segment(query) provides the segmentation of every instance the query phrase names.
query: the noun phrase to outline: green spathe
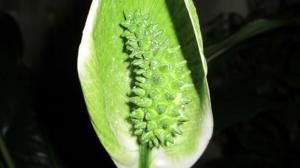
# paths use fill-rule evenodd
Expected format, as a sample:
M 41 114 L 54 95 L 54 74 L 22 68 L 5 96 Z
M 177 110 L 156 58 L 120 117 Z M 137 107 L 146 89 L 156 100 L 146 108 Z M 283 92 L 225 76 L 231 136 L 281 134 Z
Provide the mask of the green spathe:
M 187 168 L 192 166 L 200 156 L 204 150 L 212 134 L 212 120 L 209 93 L 206 77 L 207 68 L 203 53 L 202 42 L 199 25 L 195 9 L 191 0 L 167 0 L 101 0 L 94 0 L 85 27 L 79 51 L 78 64 L 78 70 L 82 88 L 92 123 L 101 142 L 115 163 L 120 168 L 134 168 L 146 166 L 153 168 Z M 149 13 L 153 22 L 157 23 L 169 39 L 169 43 L 173 46 L 181 46 L 179 54 L 182 60 L 186 60 L 190 70 L 194 87 L 189 91 L 189 95 L 192 100 L 185 110 L 185 112 L 188 117 L 189 121 L 182 125 L 181 129 L 184 134 L 177 137 L 174 145 L 157 149 L 154 147 L 149 156 L 141 154 L 145 150 L 137 142 L 136 136 L 133 135 L 131 130 L 132 126 L 128 119 L 130 112 L 128 104 L 128 95 L 131 91 L 130 84 L 130 71 L 128 68 L 129 64 L 126 60 L 129 56 L 122 51 L 124 45 L 120 34 L 122 34 L 123 30 L 120 24 L 124 19 L 123 11 L 133 11 L 139 8 L 146 13 Z

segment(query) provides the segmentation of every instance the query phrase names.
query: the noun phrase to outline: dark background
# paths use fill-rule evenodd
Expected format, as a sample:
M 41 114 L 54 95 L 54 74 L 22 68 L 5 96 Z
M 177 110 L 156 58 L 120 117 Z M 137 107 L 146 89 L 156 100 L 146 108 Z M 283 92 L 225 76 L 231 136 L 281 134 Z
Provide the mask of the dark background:
M 300 31 L 299 27 L 300 5 L 300 0 L 199 0 L 195 2 L 199 13 L 205 47 L 228 37 L 247 24 L 259 18 L 282 20 L 290 23 L 277 29 L 261 34 L 243 42 L 209 63 L 209 71 L 208 78 L 210 87 L 215 125 L 214 134 L 210 144 L 204 154 L 194 167 L 211 168 L 227 167 L 234 168 L 300 168 L 300 57 Z M 99 142 L 90 123 L 81 91 L 76 69 L 78 48 L 81 38 L 81 34 L 89 8 L 90 1 L 78 0 L 0 0 L 0 128 L 0 132 L 14 161 L 18 168 L 32 168 L 115 167 L 108 155 Z M 0 154 L 0 168 L 7 166 Z

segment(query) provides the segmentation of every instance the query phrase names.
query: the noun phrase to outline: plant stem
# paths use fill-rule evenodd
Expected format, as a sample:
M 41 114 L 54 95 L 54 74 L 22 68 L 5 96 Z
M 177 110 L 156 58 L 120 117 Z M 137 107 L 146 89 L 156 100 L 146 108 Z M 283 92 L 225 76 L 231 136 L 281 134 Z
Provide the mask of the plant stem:
M 139 168 L 150 168 L 150 157 L 151 149 L 148 148 L 147 144 L 143 144 L 145 145 L 141 145 L 140 148 L 139 164 Z
M 6 164 L 8 167 L 9 168 L 15 168 L 15 166 L 12 160 L 7 148 L 5 143 L 1 135 L 0 136 L 0 152 L 2 155 Z

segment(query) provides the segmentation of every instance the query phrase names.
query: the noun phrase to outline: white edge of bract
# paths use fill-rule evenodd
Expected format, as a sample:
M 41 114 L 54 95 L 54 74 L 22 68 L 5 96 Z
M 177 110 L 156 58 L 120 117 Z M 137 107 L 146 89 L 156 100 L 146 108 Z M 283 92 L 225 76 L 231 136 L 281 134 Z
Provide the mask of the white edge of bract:
M 97 11 L 99 3 L 100 0 L 93 0 L 91 5 L 87 19 L 85 25 L 82 35 L 81 43 L 80 44 L 78 54 L 78 60 L 77 65 L 79 76 L 81 79 L 82 77 L 83 79 L 86 66 L 86 63 L 90 54 L 90 51 L 92 48 L 93 43 L 91 43 L 91 35 L 93 31 L 94 25 L 94 21 L 96 18 Z
M 77 65 L 79 77 L 82 80 L 90 80 L 85 77 L 85 73 L 89 57 L 89 55 L 92 53 L 89 51 L 93 50 L 94 44 L 91 38 L 92 36 L 93 30 L 95 25 L 94 25 L 97 13 L 98 8 L 100 8 L 100 4 L 101 0 L 93 0 L 91 5 L 87 19 L 85 25 L 82 35 L 82 39 L 79 47 L 78 56 L 78 60 Z M 133 160 L 128 164 L 121 164 L 116 160 L 112 157 L 112 159 L 117 166 L 119 168 L 137 168 L 139 163 L 138 158 L 138 150 L 130 150 L 131 151 L 127 151 L 132 154 L 132 158 Z M 133 147 L 132 142 L 129 142 L 121 138 L 121 140 L 119 139 L 117 140 L 122 141 L 128 143 L 127 146 L 131 147 L 134 149 L 137 147 Z
M 202 63 L 202 66 L 206 77 L 208 71 L 206 58 L 205 58 L 203 49 L 203 45 L 201 32 L 200 27 L 200 23 L 195 23 L 193 19 L 191 18 L 191 14 L 194 12 L 196 14 L 197 18 L 199 18 L 197 14 L 197 13 L 196 9 L 192 0 L 183 0 L 185 1 L 185 5 L 187 9 L 191 20 L 190 20 L 193 26 L 195 36 L 196 36 L 198 47 L 199 50 Z M 199 25 L 198 30 L 196 24 Z M 201 40 L 201 44 L 200 42 L 199 40 Z M 190 7 L 192 8 L 189 8 Z M 198 22 L 198 19 L 197 20 Z

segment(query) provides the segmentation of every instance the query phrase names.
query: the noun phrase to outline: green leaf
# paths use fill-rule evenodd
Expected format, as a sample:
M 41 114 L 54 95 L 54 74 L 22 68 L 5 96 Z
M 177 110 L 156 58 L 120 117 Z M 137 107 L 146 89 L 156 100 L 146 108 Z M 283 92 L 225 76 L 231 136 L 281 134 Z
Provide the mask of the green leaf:
M 10 155 L 10 154 L 7 148 L 7 146 L 1 134 L 0 134 L 0 156 L 2 155 L 3 158 L 0 157 L 0 161 L 2 161 L 1 159 L 3 159 L 3 162 L 5 162 L 8 168 L 15 168 L 15 165 Z M 2 163 L 0 162 L 1 164 L 0 165 L 1 168 L 3 167 L 4 168 L 4 163 Z
M 238 44 L 242 42 L 258 35 L 278 28 L 286 24 L 287 22 L 275 20 L 269 20 L 259 19 L 249 23 L 238 31 L 227 38 L 215 44 L 210 45 L 205 48 L 205 54 L 207 58 L 208 63 L 209 62 L 213 60 L 219 56 L 223 54 L 231 48 Z
M 92 123 L 100 141 L 108 152 L 115 163 L 120 168 L 187 168 L 192 166 L 199 158 L 207 145 L 212 133 L 212 117 L 208 85 L 206 80 L 207 68 L 203 52 L 202 40 L 198 18 L 192 0 L 179 1 L 169 0 L 141 0 L 137 1 L 131 0 L 93 0 L 85 27 L 79 51 L 78 62 L 78 72 L 83 92 Z M 124 50 L 124 42 L 121 36 L 124 30 L 120 24 L 124 21 L 124 12 L 129 11 L 133 12 L 140 9 L 143 13 L 148 13 L 152 21 L 158 25 L 168 39 L 171 46 L 180 46 L 181 48 L 175 63 L 186 60 L 188 68 L 192 74 L 186 78 L 194 86 L 188 93 L 192 101 L 185 107 L 184 112 L 190 120 L 182 125 L 182 135 L 178 136 L 174 139 L 174 144 L 167 147 L 155 148 L 151 149 L 140 144 L 132 131 L 132 125 L 128 120 L 131 111 L 128 103 L 132 80 L 127 54 Z M 166 81 L 170 83 L 173 81 Z

